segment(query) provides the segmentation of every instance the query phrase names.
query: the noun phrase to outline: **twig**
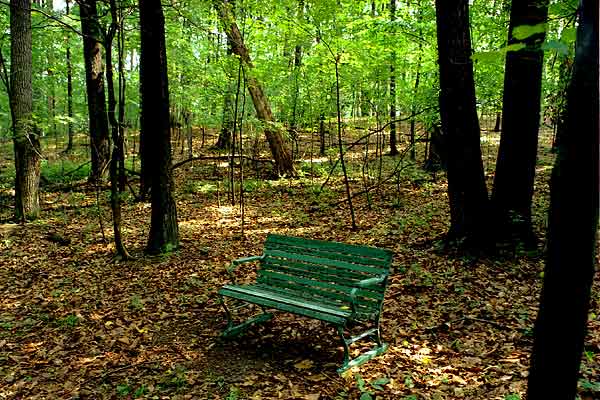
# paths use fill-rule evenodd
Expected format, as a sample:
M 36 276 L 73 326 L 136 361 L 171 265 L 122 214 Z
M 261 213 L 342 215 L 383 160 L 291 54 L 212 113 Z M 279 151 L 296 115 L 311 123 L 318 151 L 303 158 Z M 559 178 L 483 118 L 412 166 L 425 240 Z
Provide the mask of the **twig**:
M 128 369 L 141 366 L 146 364 L 159 363 L 159 361 L 155 360 L 150 360 L 135 364 L 125 365 L 106 372 L 97 376 L 91 377 L 87 379 L 78 386 L 82 387 L 86 385 L 95 380 L 101 379 L 102 380 L 106 379 L 109 376 L 116 373 L 121 372 Z
M 436 326 L 432 327 L 425 328 L 425 330 L 435 330 L 439 329 L 443 326 L 452 324 L 463 321 L 468 321 L 484 323 L 494 326 L 499 329 L 506 330 L 513 330 L 515 329 L 497 322 L 485 319 L 474 317 L 466 316 L 460 318 L 449 321 L 444 322 Z
M 75 28 L 68 24 L 62 21 L 57 17 L 47 13 L 45 11 L 38 9 L 34 8 L 31 8 L 27 9 L 23 9 L 26 11 L 35 12 L 39 13 L 52 20 L 67 28 L 75 33 L 80 36 L 87 36 Z M 0 0 L 0 4 L 10 7 L 10 3 L 2 0 Z

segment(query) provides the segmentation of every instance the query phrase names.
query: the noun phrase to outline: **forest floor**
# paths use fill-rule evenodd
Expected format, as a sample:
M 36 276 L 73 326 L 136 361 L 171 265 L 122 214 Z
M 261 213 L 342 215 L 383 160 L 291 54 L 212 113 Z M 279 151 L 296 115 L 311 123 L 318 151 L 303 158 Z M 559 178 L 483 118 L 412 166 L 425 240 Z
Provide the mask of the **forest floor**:
M 329 166 L 327 158 L 299 163 L 303 176 L 297 179 L 264 180 L 247 166 L 244 188 L 244 230 L 242 236 L 239 198 L 232 207 L 227 195 L 227 166 L 214 161 L 189 163 L 175 170 L 181 249 L 163 257 L 143 256 L 151 207 L 127 196 L 122 213 L 126 245 L 136 258 L 128 262 L 114 261 L 106 187 L 99 195 L 76 180 L 85 177 L 86 168 L 71 172 L 86 159 L 83 154 L 61 159 L 48 141 L 41 219 L 21 226 L 7 220 L 11 213 L 10 148 L 6 143 L 0 166 L 0 304 L 0 399 L 137 398 L 176 399 L 490 399 L 513 400 L 524 398 L 533 331 L 540 291 L 546 216 L 549 198 L 548 180 L 553 162 L 547 133 L 541 139 L 534 208 L 534 224 L 540 239 L 539 251 L 507 250 L 493 259 L 441 252 L 440 239 L 449 227 L 445 175 L 432 176 L 406 162 L 399 179 L 392 179 L 372 190 L 369 202 L 364 194 L 354 199 L 359 230 L 351 231 L 343 184 L 338 172 L 320 194 Z M 333 329 L 320 322 L 283 313 L 235 341 L 225 342 L 218 337 L 226 322 L 215 295 L 218 288 L 229 281 L 225 269 L 233 258 L 259 254 L 268 232 L 384 247 L 394 251 L 393 271 L 384 306 L 383 335 L 390 346 L 387 353 L 339 377 L 335 372 L 343 356 Z M 583 399 L 600 398 L 600 282 L 597 274 L 579 387 Z M 492 182 L 498 135 L 487 132 L 482 143 L 489 188 Z M 362 191 L 362 147 L 349 157 L 353 193 Z M 382 157 L 382 177 L 389 175 L 398 159 Z M 371 182 L 377 181 L 378 160 L 371 161 Z M 194 150 L 196 154 L 210 154 L 206 148 Z

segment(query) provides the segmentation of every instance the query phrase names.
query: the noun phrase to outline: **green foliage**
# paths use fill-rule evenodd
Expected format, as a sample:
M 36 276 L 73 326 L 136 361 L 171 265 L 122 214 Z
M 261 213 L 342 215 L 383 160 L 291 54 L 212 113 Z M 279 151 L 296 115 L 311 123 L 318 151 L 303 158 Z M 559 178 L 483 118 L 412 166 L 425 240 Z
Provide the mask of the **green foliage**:
M 384 391 L 384 386 L 390 383 L 390 379 L 386 377 L 377 378 L 369 382 L 365 381 L 359 373 L 354 375 L 356 382 L 357 388 L 361 393 L 360 400 L 372 400 L 374 395 L 375 395 L 375 391 Z
M 68 184 L 75 181 L 79 181 L 88 178 L 90 171 L 90 163 L 83 164 L 79 163 L 79 164 L 67 159 L 51 162 L 46 161 L 48 160 L 42 160 L 41 165 L 41 172 L 42 180 L 51 185 L 60 184 Z
M 129 306 L 132 310 L 136 311 L 140 311 L 144 309 L 144 304 L 140 297 L 137 295 L 133 295 L 132 297 L 131 295 L 129 302 Z
M 167 370 L 162 379 L 158 384 L 159 389 L 163 390 L 171 388 L 172 389 L 181 389 L 187 385 L 187 381 L 185 375 L 186 369 L 178 365 L 171 369 Z
M 79 321 L 79 317 L 75 315 L 71 314 L 63 318 L 57 320 L 57 325 L 60 326 L 71 328 L 73 328 L 77 325 Z
M 211 194 L 217 191 L 217 186 L 213 183 L 209 182 L 197 181 L 187 181 L 183 189 L 184 192 L 190 194 Z
M 118 384 L 116 388 L 116 392 L 118 396 L 123 397 L 127 396 L 132 393 L 133 389 L 130 385 L 126 384 Z
M 513 35 L 515 39 L 519 40 L 523 40 L 535 35 L 545 33 L 547 29 L 547 23 L 541 23 L 534 25 L 524 25 L 516 26 L 513 30 Z

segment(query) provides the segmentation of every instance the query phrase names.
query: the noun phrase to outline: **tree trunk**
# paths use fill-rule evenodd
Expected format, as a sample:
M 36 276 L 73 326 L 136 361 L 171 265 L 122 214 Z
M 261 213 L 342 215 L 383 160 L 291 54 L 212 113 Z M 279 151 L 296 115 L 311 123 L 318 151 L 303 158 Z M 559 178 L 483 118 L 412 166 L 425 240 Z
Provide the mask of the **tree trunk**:
M 110 155 L 109 134 L 104 86 L 104 77 L 100 28 L 97 13 L 96 0 L 83 0 L 79 2 L 80 8 L 81 26 L 83 35 L 83 50 L 86 75 L 86 85 L 89 119 L 91 162 L 91 173 L 89 178 L 90 182 L 99 182 L 105 177 Z
M 253 65 L 250 56 L 249 52 L 245 45 L 241 34 L 230 9 L 230 2 L 227 0 L 214 0 L 214 4 L 229 40 L 233 45 L 233 53 L 238 55 L 246 68 L 245 78 L 248 90 L 253 102 L 257 116 L 265 125 L 264 130 L 271 152 L 275 161 L 275 166 L 277 174 L 295 175 L 295 171 L 290 153 L 286 146 L 284 138 L 282 134 L 278 129 L 274 127 L 274 119 L 272 111 L 262 86 L 258 80 L 252 76 Z
M 31 0 L 10 0 L 11 59 L 10 102 L 13 124 L 13 134 L 16 176 L 15 177 L 15 219 L 23 222 L 28 219 L 34 219 L 38 217 L 40 209 L 39 204 L 40 156 L 41 150 L 39 140 L 33 129 L 32 112 L 33 93 L 32 84 L 32 38 L 31 15 Z
M 390 84 L 389 82 L 390 97 L 390 155 L 394 156 L 399 154 L 397 147 L 397 136 L 395 119 L 396 121 L 396 78 L 395 74 L 396 54 L 394 50 L 392 50 L 390 60 Z M 393 25 L 395 22 L 396 0 L 390 0 L 389 6 L 390 8 L 390 21 Z
M 114 71 L 112 59 L 113 40 L 116 33 L 122 29 L 117 16 L 117 8 L 115 0 L 110 0 L 110 10 L 112 22 L 106 37 L 105 47 L 106 51 L 106 66 L 108 101 L 108 118 L 111 127 L 112 149 L 112 153 L 109 167 L 111 194 L 110 198 L 113 217 L 113 228 L 116 251 L 119 258 L 124 259 L 130 259 L 129 254 L 123 242 L 121 227 L 121 193 L 124 188 L 124 182 L 121 186 L 120 183 L 124 178 L 124 172 L 120 167 L 124 160 L 123 138 L 121 126 L 122 121 L 117 121 L 116 114 L 116 108 L 117 104 L 114 85 Z M 121 73 L 123 66 L 122 62 L 121 45 L 119 42 L 119 64 L 118 62 L 119 73 Z M 119 108 L 121 109 L 123 104 L 121 96 L 121 92 L 119 92 Z M 123 115 L 121 110 L 120 116 Z
M 566 131 L 560 142 L 552 176 L 548 236 L 548 252 L 539 311 L 534 330 L 534 343 L 529 376 L 528 400 L 552 399 L 575 399 L 590 302 L 590 295 L 596 263 L 596 248 L 598 221 L 599 185 L 598 160 L 599 156 L 598 43 L 598 0 L 583 0 L 581 4 L 575 61 L 567 102 Z
M 290 126 L 290 132 L 297 147 L 298 146 L 297 137 L 297 113 L 299 93 L 299 82 L 300 68 L 302 64 L 302 45 L 297 38 L 294 53 L 294 67 L 293 72 L 294 84 L 294 88 L 292 102 L 292 114 Z M 301 25 L 304 17 L 304 0 L 298 0 L 298 6 L 297 21 Z
M 68 144 L 65 150 L 66 153 L 73 151 L 73 141 L 74 137 L 73 124 L 72 120 L 73 118 L 73 95 L 72 74 L 72 70 L 71 53 L 68 35 L 67 37 L 66 59 L 67 79 L 67 114 L 69 118 L 67 128 L 68 126 Z M 66 0 L 66 14 L 68 17 L 70 10 L 70 0 Z
M 319 142 L 320 140 L 319 153 L 322 157 L 323 156 L 325 155 L 326 141 L 325 117 L 325 116 L 323 112 L 322 112 L 319 117 Z
M 475 94 L 469 25 L 469 17 L 468 0 L 436 0 L 437 39 L 438 43 L 440 78 L 440 110 L 443 133 L 447 140 L 448 158 L 448 189 L 451 217 L 451 226 L 447 239 L 469 245 L 480 246 L 485 237 L 483 228 L 485 223 L 488 200 L 481 155 L 479 123 L 476 111 Z
M 223 111 L 221 131 L 220 132 L 215 147 L 222 150 L 229 149 L 231 144 L 233 128 L 233 122 L 232 117 L 233 111 L 232 94 L 234 86 L 228 77 L 226 91 L 224 97 Z M 229 37 L 227 37 L 227 54 L 229 57 L 232 53 L 233 45 Z
M 502 131 L 494 182 L 494 187 L 491 198 L 497 224 L 496 230 L 500 240 L 514 239 L 530 246 L 535 246 L 535 238 L 531 224 L 531 209 L 537 153 L 538 132 L 540 119 L 541 84 L 543 63 L 543 53 L 541 46 L 545 37 L 545 32 L 533 35 L 521 40 L 515 38 L 514 32 L 519 26 L 546 24 L 548 12 L 548 0 L 512 1 L 508 41 L 509 45 L 520 44 L 527 46 L 520 50 L 508 52 L 506 59 L 502 118 Z
M 139 0 L 140 11 L 141 47 L 140 67 L 141 118 L 141 127 L 149 162 L 146 166 L 151 182 L 151 199 L 152 207 L 150 231 L 146 251 L 152 254 L 167 252 L 171 251 L 179 247 L 179 237 L 176 204 L 173 196 L 174 188 L 171 165 L 172 163 L 170 129 L 169 123 L 170 119 L 166 48 L 164 30 L 164 17 L 160 0 Z
M 412 104 L 411 108 L 412 116 L 410 123 L 410 159 L 415 162 L 416 159 L 416 139 L 415 116 L 417 112 L 417 98 L 419 90 L 422 64 L 423 46 L 422 40 L 419 40 L 418 49 L 418 55 L 414 86 Z M 420 1 L 417 1 L 417 7 L 419 8 L 417 22 L 421 24 L 423 17 L 422 9 L 420 5 Z M 418 36 L 422 38 L 422 30 L 420 27 L 418 31 Z M 428 160 L 427 156 L 425 159 Z
M 496 132 L 500 132 L 501 128 L 501 124 L 502 114 L 501 112 L 496 112 L 496 119 L 494 129 L 493 131 Z

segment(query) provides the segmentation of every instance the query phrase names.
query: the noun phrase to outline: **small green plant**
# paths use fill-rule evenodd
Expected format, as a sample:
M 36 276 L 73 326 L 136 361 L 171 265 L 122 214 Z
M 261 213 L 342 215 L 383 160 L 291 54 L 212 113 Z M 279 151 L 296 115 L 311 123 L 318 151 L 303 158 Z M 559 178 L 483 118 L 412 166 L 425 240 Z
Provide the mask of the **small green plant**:
M 133 295 L 130 299 L 129 303 L 129 307 L 134 310 L 136 311 L 140 311 L 144 309 L 144 305 L 141 299 L 138 295 Z
M 521 400 L 521 396 L 518 394 L 509 394 L 504 397 L 504 400 Z
M 186 369 L 180 366 L 175 366 L 175 368 L 167 371 L 162 381 L 157 386 L 162 390 L 171 388 L 172 389 L 180 389 L 187 385 L 187 381 L 185 375 Z
M 229 393 L 225 399 L 228 400 L 236 400 L 240 399 L 241 393 L 240 389 L 236 387 L 232 386 L 233 387 L 230 387 Z
M 600 382 L 592 382 L 588 380 L 580 380 L 580 385 L 583 390 L 600 393 Z
M 360 374 L 355 374 L 355 376 L 357 387 L 361 393 L 360 400 L 372 400 L 375 393 L 375 391 L 382 391 L 384 390 L 383 386 L 387 385 L 390 381 L 390 379 L 386 377 L 381 377 L 374 380 L 370 382 L 365 381 Z
M 78 316 L 72 314 L 58 320 L 57 322 L 59 326 L 63 326 L 72 328 L 76 326 L 78 324 L 79 320 Z
M 136 389 L 133 395 L 135 399 L 136 398 L 140 398 L 149 393 L 149 389 L 144 385 L 142 385 Z
M 9 322 L 0 322 L 0 328 L 7 330 L 11 330 L 13 327 L 13 325 Z
M 123 397 L 127 396 L 132 393 L 133 390 L 132 387 L 127 384 L 118 384 L 116 388 L 116 392 L 118 396 Z

